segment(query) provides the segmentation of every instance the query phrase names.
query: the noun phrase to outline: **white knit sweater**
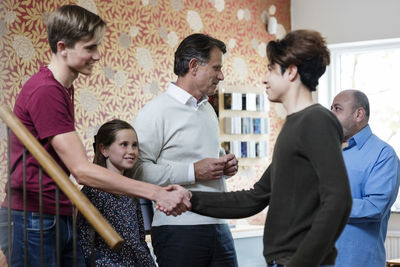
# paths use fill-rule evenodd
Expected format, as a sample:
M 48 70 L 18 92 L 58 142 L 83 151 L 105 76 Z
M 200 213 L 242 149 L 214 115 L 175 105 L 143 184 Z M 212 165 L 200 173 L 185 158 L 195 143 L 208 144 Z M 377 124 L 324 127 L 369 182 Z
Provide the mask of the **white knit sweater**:
M 189 166 L 198 161 L 205 158 L 219 158 L 223 153 L 220 144 L 218 119 L 211 105 L 206 101 L 201 104 L 197 110 L 188 104 L 190 95 L 182 89 L 171 83 L 167 92 L 163 93 L 146 104 L 139 113 L 134 123 L 134 127 L 137 132 L 141 157 L 135 167 L 135 178 L 144 181 L 164 186 L 170 184 L 180 184 L 191 190 L 216 192 L 225 190 L 225 183 L 224 179 L 208 181 L 194 181 L 189 178 Z M 153 226 L 168 225 L 182 225 L 215 224 L 225 223 L 225 220 L 200 215 L 190 212 L 186 212 L 178 217 L 168 216 L 161 212 L 156 211 L 153 220 Z

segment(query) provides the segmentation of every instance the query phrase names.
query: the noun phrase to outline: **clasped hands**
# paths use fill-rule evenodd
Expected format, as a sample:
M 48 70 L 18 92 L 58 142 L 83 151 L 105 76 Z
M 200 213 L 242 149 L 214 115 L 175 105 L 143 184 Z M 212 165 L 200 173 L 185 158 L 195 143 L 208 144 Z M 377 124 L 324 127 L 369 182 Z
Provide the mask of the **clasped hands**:
M 163 187 L 159 190 L 158 195 L 156 199 L 156 203 L 155 208 L 163 212 L 168 215 L 177 216 L 188 210 L 190 210 L 191 206 L 190 199 L 192 195 L 190 191 L 186 189 L 179 185 L 174 184 L 172 185 L 168 185 L 167 187 Z
M 234 154 L 230 154 L 217 158 L 206 158 L 195 163 L 194 162 L 195 178 L 197 180 L 208 180 L 221 179 L 223 175 L 232 176 L 236 174 L 238 170 L 238 161 Z
M 234 154 L 229 154 L 219 158 L 206 158 L 195 163 L 194 162 L 195 180 L 208 180 L 221 179 L 223 175 L 232 176 L 236 174 L 238 169 L 238 161 Z M 190 191 L 178 185 L 169 185 L 169 186 L 161 188 L 157 197 L 155 208 L 169 215 L 177 216 L 186 211 L 191 209 L 190 199 L 192 195 Z

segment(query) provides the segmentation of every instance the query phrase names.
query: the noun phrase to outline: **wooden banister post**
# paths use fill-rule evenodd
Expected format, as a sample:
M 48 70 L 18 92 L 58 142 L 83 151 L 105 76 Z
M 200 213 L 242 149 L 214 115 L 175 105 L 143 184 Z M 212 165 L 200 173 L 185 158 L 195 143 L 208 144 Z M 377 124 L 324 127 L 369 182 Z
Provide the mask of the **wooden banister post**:
M 67 175 L 48 153 L 32 135 L 20 121 L 11 111 L 8 106 L 0 106 L 0 117 L 23 144 L 27 149 L 35 158 L 47 173 L 55 182 L 58 186 L 88 221 L 111 248 L 116 249 L 122 246 L 123 240 L 108 222 L 103 217 L 99 212 L 80 190 L 72 183 Z

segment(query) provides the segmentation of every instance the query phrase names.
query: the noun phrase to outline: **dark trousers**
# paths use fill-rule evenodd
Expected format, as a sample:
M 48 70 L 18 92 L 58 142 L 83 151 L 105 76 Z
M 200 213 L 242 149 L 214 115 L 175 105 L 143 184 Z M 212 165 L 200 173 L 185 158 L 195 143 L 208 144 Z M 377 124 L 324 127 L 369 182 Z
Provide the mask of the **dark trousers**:
M 170 225 L 153 227 L 151 231 L 152 243 L 159 267 L 237 267 L 238 265 L 232 236 L 227 224 L 209 224 L 207 225 L 186 225 L 182 226 L 176 225 Z

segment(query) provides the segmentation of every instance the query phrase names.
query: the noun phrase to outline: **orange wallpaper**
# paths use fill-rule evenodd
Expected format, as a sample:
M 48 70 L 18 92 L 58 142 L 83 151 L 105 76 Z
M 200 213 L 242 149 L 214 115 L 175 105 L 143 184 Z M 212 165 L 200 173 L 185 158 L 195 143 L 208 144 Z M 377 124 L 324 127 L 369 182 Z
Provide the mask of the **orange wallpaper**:
M 49 64 L 50 50 L 47 43 L 44 22 L 50 13 L 62 4 L 71 3 L 80 5 L 101 16 L 107 23 L 107 30 L 104 41 L 100 49 L 102 57 L 95 67 L 93 74 L 89 77 L 82 76 L 74 82 L 76 90 L 75 96 L 76 128 L 86 147 L 89 157 L 93 155 L 91 148 L 92 138 L 101 124 L 113 118 L 119 118 L 132 122 L 137 113 L 145 103 L 166 89 L 168 82 L 177 79 L 173 73 L 173 54 L 179 42 L 186 36 L 195 32 L 206 33 L 224 41 L 227 45 L 228 51 L 224 58 L 225 84 L 236 85 L 262 86 L 262 79 L 267 69 L 267 62 L 265 48 L 269 40 L 282 37 L 290 28 L 290 0 L 137 0 L 133 1 L 91 0 L 66 1 L 61 0 L 1 0 L 0 8 L 0 103 L 12 107 L 17 95 L 25 81 L 38 70 L 40 65 Z M 250 188 L 258 178 L 266 166 L 255 166 L 248 168 L 242 168 L 236 177 L 228 181 L 228 189 Z M 5 182 L 7 162 L 6 141 L 6 127 L 0 120 L 0 184 L 2 193 Z M 270 144 L 274 142 L 283 120 L 277 105 L 271 105 L 270 118 Z M 249 223 L 263 223 L 262 218 L 248 219 Z

